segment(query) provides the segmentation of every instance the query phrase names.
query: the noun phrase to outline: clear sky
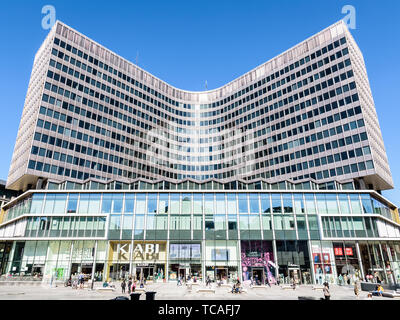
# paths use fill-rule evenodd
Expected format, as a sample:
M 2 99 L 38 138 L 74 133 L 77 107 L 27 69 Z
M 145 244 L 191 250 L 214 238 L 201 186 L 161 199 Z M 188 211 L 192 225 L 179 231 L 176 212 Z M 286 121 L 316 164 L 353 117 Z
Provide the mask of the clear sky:
M 35 53 L 49 31 L 42 28 L 42 6 L 53 5 L 56 10 L 56 18 L 134 63 L 138 56 L 138 65 L 163 80 L 179 88 L 189 90 L 204 90 L 207 79 L 208 89 L 216 88 L 232 80 L 253 68 L 263 63 L 344 17 L 342 10 L 343 5 L 352 5 L 356 10 L 356 29 L 350 30 L 363 53 L 382 132 L 396 189 L 382 193 L 388 198 L 400 206 L 400 163 L 396 161 L 400 155 L 399 131 L 400 53 L 400 1 L 339 0 L 290 0 L 236 1 L 232 0 L 140 1 L 82 1 L 70 0 L 22 1 L 2 1 L 0 13 L 0 33 L 2 45 L 0 52 L 0 84 L 1 136 L 0 179 L 6 179 L 17 133 Z

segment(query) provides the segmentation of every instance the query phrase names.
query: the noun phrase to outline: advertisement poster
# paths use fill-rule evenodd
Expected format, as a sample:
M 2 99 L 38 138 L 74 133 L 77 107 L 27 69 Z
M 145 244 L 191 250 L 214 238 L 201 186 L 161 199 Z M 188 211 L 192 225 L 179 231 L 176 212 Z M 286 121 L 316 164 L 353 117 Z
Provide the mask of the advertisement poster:
M 320 246 L 316 245 L 312 245 L 312 253 L 314 265 L 314 270 L 317 280 L 322 281 L 323 275 L 328 275 L 332 274 L 331 255 L 331 249 L 328 247 L 324 247 L 323 246 L 322 251 Z
M 179 244 L 170 244 L 170 250 L 169 254 L 171 259 L 178 259 L 179 257 Z
M 170 258 L 173 259 L 200 259 L 201 257 L 201 249 L 200 244 L 170 244 Z
M 200 259 L 201 257 L 201 253 L 200 244 L 192 244 L 191 247 L 191 258 L 194 259 Z
M 211 254 L 212 260 L 229 260 L 229 249 L 220 249 L 216 248 L 211 250 Z
M 186 259 L 190 259 L 190 244 L 181 244 L 180 247 L 179 258 Z

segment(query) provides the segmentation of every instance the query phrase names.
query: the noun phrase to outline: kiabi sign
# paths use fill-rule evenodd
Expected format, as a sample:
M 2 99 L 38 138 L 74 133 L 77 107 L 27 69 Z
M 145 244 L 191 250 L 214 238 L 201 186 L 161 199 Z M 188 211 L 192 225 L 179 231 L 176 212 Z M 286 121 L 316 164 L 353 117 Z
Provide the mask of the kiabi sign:
M 152 244 L 152 243 L 141 245 L 143 244 L 138 243 L 134 248 L 133 253 L 133 259 L 137 259 L 148 260 L 158 259 L 159 255 L 159 244 Z

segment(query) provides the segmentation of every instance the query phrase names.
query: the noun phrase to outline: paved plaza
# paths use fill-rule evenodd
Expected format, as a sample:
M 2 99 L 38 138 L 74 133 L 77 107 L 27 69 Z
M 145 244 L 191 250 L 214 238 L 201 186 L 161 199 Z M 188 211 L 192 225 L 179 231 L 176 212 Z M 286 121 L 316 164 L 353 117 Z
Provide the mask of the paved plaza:
M 298 300 L 298 296 L 304 296 L 322 298 L 323 294 L 321 289 L 313 290 L 313 286 L 309 285 L 299 286 L 296 290 L 290 289 L 283 289 L 279 286 L 275 286 L 264 288 L 256 288 L 244 287 L 247 291 L 246 293 L 236 294 L 232 294 L 228 287 L 215 287 L 215 293 L 209 292 L 197 293 L 200 288 L 205 289 L 205 285 L 201 285 L 193 286 L 193 290 L 190 292 L 185 285 L 179 287 L 174 283 L 156 283 L 147 285 L 146 284 L 145 291 L 156 291 L 155 300 L 227 300 L 231 299 L 244 300 Z M 0 286 L 0 300 L 109 300 L 122 295 L 130 296 L 127 294 L 122 294 L 118 283 L 116 283 L 117 287 L 116 291 L 111 291 L 105 292 L 86 288 L 82 289 L 73 289 L 69 287 L 60 286 L 51 288 L 47 285 L 31 286 L 17 285 L 12 285 Z M 342 286 L 330 285 L 331 300 L 356 300 L 352 286 Z M 392 298 L 376 297 L 374 295 L 373 300 L 398 300 Z M 359 300 L 365 300 L 368 292 L 362 291 Z M 140 300 L 145 300 L 145 294 L 141 294 Z

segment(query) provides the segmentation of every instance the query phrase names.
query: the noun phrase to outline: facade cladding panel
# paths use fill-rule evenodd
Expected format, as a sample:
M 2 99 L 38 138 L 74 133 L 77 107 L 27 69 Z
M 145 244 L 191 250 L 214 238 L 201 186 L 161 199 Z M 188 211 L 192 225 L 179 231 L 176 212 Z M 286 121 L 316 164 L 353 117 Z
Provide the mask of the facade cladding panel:
M 291 181 L 345 182 L 354 181 L 359 189 L 383 190 L 392 188 L 393 184 L 362 56 L 357 46 L 343 22 L 338 22 L 239 78 L 218 89 L 202 92 L 185 91 L 173 87 L 113 53 L 62 23 L 57 21 L 36 56 L 7 182 L 9 188 L 23 190 L 35 185 L 39 177 L 56 181 L 81 182 L 91 178 L 103 181 L 117 180 L 128 183 L 136 180 L 177 182 L 189 179 L 204 181 L 215 179 L 224 183 L 241 179 L 249 182 L 262 180 L 270 182 Z

